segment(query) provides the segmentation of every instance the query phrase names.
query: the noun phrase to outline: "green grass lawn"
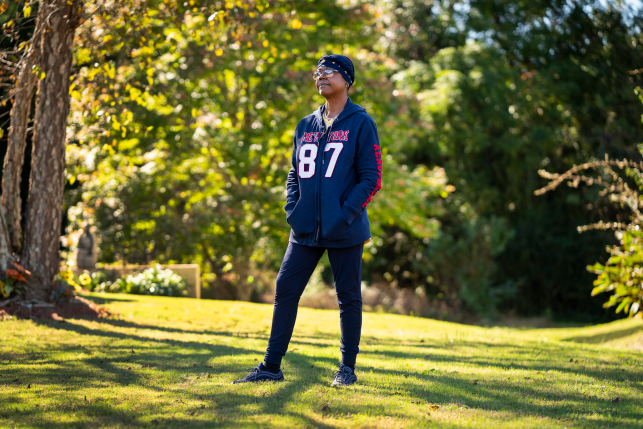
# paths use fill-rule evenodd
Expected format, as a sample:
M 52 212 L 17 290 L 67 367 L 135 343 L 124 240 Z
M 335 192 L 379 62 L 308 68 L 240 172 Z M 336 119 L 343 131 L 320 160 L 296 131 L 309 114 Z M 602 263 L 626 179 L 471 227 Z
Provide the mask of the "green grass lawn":
M 339 312 L 301 308 L 290 349 L 283 362 L 286 382 L 230 385 L 262 359 L 270 329 L 272 305 L 125 295 L 85 295 L 119 315 L 111 319 L 51 321 L 11 320 L 0 323 L 0 427 L 72 428 L 77 427 L 349 427 L 388 428 L 441 427 L 512 428 L 639 428 L 643 427 L 643 338 L 640 321 L 626 320 L 596 327 L 547 329 L 481 328 L 412 317 L 370 313 L 364 314 L 363 333 L 357 369 L 358 384 L 347 388 L 329 387 L 339 360 Z

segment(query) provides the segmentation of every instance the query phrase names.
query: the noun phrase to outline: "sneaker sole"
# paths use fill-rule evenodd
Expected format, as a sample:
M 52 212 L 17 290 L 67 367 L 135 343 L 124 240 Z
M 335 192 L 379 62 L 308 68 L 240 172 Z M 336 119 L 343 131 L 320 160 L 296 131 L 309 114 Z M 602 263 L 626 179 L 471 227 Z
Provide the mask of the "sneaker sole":
M 267 378 L 260 380 L 243 380 L 245 381 L 240 380 L 236 380 L 231 383 L 232 384 L 254 383 L 269 381 L 284 381 L 284 379 L 283 375 L 280 377 L 271 378 Z

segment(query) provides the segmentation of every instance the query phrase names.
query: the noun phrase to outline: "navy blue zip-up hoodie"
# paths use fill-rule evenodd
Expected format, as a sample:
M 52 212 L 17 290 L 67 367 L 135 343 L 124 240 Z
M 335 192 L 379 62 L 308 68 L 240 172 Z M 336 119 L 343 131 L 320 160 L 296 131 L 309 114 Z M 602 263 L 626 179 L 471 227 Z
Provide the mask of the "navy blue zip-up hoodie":
M 284 207 L 291 228 L 290 241 L 302 245 L 324 247 L 349 247 L 368 240 L 371 236 L 366 206 L 381 187 L 382 165 L 381 150 L 375 123 L 362 107 L 348 100 L 346 106 L 330 126 L 326 128 L 322 117 L 324 106 L 301 120 L 295 131 L 292 164 L 287 181 L 287 203 Z

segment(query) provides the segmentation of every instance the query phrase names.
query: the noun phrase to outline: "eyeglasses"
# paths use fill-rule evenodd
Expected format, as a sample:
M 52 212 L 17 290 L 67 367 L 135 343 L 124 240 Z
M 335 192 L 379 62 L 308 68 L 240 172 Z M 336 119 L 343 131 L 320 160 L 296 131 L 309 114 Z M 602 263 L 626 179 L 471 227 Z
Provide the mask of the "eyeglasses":
M 311 74 L 314 80 L 317 80 L 323 76 L 327 78 L 333 77 L 334 73 L 338 73 L 338 71 L 331 69 L 326 69 L 322 70 L 317 70 Z

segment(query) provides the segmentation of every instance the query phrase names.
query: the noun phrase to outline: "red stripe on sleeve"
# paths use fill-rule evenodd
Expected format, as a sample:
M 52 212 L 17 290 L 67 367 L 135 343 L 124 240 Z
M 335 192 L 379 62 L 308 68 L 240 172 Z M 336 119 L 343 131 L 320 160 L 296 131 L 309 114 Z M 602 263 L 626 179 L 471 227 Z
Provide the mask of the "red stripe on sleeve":
M 381 189 L 382 167 L 382 161 L 381 150 L 380 145 L 374 144 L 374 152 L 376 160 L 378 172 L 378 177 L 375 188 L 370 192 L 369 196 L 362 206 L 363 209 L 366 208 L 367 204 L 371 201 L 373 196 Z

